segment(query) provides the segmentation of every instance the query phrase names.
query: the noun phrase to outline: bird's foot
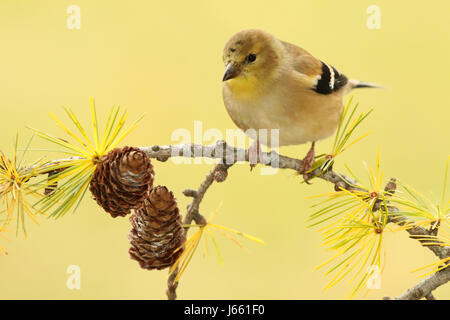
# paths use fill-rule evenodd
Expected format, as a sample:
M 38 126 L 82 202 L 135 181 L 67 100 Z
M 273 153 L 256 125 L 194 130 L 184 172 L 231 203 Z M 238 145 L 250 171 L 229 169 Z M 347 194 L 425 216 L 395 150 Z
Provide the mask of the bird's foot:
M 256 166 L 260 159 L 262 159 L 262 153 L 259 142 L 256 139 L 253 144 L 247 149 L 246 154 L 246 160 L 249 161 L 250 165 L 250 170 L 251 172 L 255 166 L 256 168 Z
M 315 151 L 314 146 L 315 148 L 315 142 L 312 142 L 311 148 L 310 149 L 302 161 L 300 166 L 299 173 L 303 175 L 303 177 L 304 181 L 308 184 L 310 184 L 309 181 L 311 178 L 309 174 L 313 166 L 315 157 Z

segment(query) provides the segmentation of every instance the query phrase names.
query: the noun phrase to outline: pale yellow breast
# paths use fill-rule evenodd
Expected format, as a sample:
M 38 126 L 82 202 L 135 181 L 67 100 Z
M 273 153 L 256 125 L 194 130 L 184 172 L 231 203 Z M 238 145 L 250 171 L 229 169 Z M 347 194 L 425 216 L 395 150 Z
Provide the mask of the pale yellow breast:
M 333 134 L 338 124 L 342 103 L 342 95 L 326 96 L 318 94 L 308 89 L 303 89 L 299 79 L 289 79 L 285 77 L 263 90 L 254 87 L 248 82 L 248 90 L 243 92 L 236 89 L 244 89 L 245 84 L 236 84 L 239 86 L 225 82 L 223 89 L 224 102 L 227 110 L 234 123 L 244 131 L 251 129 L 267 129 L 270 137 L 270 130 L 279 129 L 279 146 L 288 145 L 296 145 L 325 138 Z

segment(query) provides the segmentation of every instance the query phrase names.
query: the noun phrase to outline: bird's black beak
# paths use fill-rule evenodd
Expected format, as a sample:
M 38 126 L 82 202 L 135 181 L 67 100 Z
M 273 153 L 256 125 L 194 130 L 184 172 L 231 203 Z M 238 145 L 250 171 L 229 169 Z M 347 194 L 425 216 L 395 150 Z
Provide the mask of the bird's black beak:
M 241 68 L 230 62 L 229 62 L 226 67 L 226 68 L 222 81 L 226 81 L 230 79 L 232 79 L 239 75 L 241 71 Z

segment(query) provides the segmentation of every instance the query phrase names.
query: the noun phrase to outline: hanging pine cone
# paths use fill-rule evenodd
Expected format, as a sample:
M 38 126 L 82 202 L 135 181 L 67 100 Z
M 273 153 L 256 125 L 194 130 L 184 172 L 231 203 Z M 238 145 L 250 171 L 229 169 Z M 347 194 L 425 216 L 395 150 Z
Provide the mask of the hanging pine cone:
M 131 246 L 129 250 L 130 257 L 138 262 L 142 268 L 150 270 L 155 269 L 160 270 L 170 266 L 176 261 L 183 251 L 182 246 L 186 240 L 184 230 L 182 226 L 181 216 L 175 199 L 172 193 L 165 186 L 156 186 L 151 192 L 143 208 L 135 211 L 130 218 L 132 226 L 128 236 Z
M 131 209 L 137 209 L 142 207 L 153 185 L 153 180 L 154 174 L 153 167 L 146 153 L 137 148 L 131 147 L 126 147 L 122 148 L 116 148 L 100 159 L 90 183 L 90 190 L 94 198 L 101 207 L 113 217 L 129 215 Z

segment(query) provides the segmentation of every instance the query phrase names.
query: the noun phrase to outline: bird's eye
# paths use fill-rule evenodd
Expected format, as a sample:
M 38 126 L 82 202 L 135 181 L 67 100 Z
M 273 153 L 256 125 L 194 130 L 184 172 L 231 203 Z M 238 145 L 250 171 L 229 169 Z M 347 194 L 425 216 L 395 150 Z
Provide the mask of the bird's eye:
M 256 60 L 256 55 L 254 54 L 249 54 L 246 59 L 247 59 L 248 62 L 252 62 Z

